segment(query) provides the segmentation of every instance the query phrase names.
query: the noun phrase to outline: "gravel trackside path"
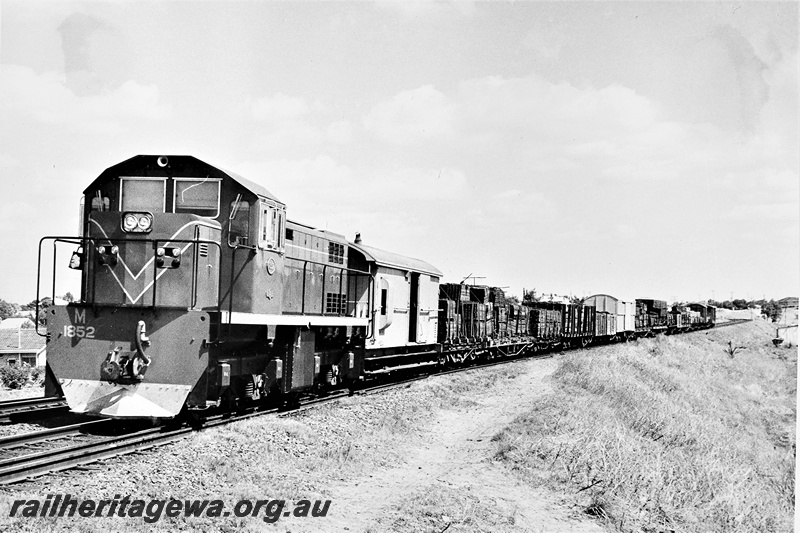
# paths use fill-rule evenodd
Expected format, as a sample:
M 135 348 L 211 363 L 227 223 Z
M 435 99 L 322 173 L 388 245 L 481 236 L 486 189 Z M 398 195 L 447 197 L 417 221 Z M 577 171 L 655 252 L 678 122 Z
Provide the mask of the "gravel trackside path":
M 492 459 L 496 448 L 491 438 L 551 389 L 547 377 L 556 369 L 556 360 L 523 361 L 514 365 L 514 374 L 470 398 L 475 404 L 439 409 L 423 436 L 405 443 L 396 466 L 374 471 L 368 478 L 329 487 L 329 492 L 336 495 L 337 507 L 326 526 L 336 525 L 358 531 L 464 531 L 586 532 L 604 531 L 600 526 L 564 506 L 554 494 L 521 484 L 507 468 Z

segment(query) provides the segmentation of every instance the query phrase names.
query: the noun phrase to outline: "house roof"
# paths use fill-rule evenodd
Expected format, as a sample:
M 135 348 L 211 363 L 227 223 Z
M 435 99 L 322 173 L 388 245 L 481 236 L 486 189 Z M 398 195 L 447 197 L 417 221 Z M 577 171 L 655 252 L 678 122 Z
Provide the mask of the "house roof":
M 42 350 L 45 346 L 45 338 L 38 335 L 35 329 L 0 329 L 0 352 L 19 352 L 19 351 L 36 353 Z

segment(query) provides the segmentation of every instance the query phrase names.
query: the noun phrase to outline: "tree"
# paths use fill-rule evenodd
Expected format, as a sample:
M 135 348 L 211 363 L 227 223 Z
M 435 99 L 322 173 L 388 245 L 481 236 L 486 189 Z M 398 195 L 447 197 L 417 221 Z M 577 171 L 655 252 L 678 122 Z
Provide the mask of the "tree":
M 523 289 L 523 302 L 528 303 L 537 302 L 541 300 L 541 296 L 537 296 L 535 287 L 533 290 L 529 291 Z
M 735 309 L 740 310 L 747 309 L 748 306 L 746 300 L 742 299 L 735 299 L 731 302 L 734 308 Z
M 63 297 L 64 300 L 68 302 L 73 302 L 75 299 L 71 292 L 67 292 Z
M 780 318 L 781 314 L 781 310 L 779 305 L 773 300 L 771 300 L 762 305 L 762 314 L 773 322 L 777 322 Z
M 51 298 L 46 297 L 39 300 L 39 313 L 37 318 L 40 325 L 46 325 L 47 309 L 51 306 L 53 302 Z
M 4 300 L 0 299 L 0 319 L 5 319 L 14 316 L 17 312 L 16 307 L 11 303 Z

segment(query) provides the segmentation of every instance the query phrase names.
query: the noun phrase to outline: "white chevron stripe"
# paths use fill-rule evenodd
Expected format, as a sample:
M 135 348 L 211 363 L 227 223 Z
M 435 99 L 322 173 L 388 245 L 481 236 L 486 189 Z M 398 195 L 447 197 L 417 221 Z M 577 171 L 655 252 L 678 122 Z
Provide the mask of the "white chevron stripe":
M 150 281 L 139 295 L 133 298 L 130 293 L 126 290 L 124 285 L 120 280 L 113 268 L 109 265 L 105 265 L 116 281 L 129 301 L 134 304 L 149 290 L 158 279 L 166 273 L 168 269 L 161 269 L 156 275 L 153 281 Z M 135 276 L 128 267 L 128 266 L 120 256 L 117 262 L 122 264 L 125 270 L 135 282 L 143 272 L 145 272 L 155 259 L 155 257 L 151 257 Z M 196 225 L 206 225 L 199 221 L 191 221 L 180 228 L 165 242 L 163 246 L 169 245 L 172 239 L 176 239 L 180 233 L 188 227 Z M 110 246 L 113 244 L 102 226 L 95 219 L 90 219 L 98 228 Z M 181 249 L 181 256 L 191 247 L 193 243 L 189 243 Z

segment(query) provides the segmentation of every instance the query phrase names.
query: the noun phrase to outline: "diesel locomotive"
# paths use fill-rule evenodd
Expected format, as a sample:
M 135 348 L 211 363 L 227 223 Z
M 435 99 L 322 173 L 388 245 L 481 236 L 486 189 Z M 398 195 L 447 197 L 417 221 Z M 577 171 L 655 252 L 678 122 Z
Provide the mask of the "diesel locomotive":
M 661 300 L 620 301 L 608 295 L 597 295 L 582 302 L 512 302 L 494 287 L 440 283 L 442 272 L 424 261 L 389 252 L 337 234 L 288 220 L 287 206 L 263 186 L 189 156 L 139 155 L 106 169 L 83 192 L 79 235 L 43 237 L 39 245 L 39 301 L 44 249 L 53 244 L 52 292 L 60 269 L 59 250 L 69 247 L 68 266 L 81 276 L 80 298 L 66 305 L 52 305 L 45 310 L 47 346 L 46 395 L 63 395 L 72 411 L 114 417 L 166 417 L 223 406 L 234 409 L 249 401 L 292 398 L 307 391 L 356 386 L 359 382 L 401 372 L 412 372 L 476 360 L 632 338 L 664 331 L 670 333 L 714 325 L 714 309 L 702 304 L 670 309 Z

